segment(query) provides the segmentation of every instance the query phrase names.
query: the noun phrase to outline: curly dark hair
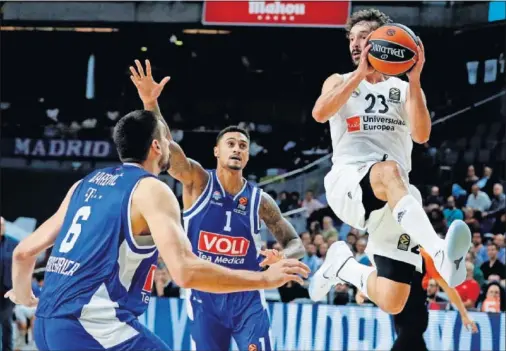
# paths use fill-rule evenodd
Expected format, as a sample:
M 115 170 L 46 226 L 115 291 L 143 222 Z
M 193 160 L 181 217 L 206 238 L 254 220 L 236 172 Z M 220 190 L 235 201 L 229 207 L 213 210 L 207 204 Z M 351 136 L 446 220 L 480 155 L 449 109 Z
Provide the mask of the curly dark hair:
M 347 36 L 352 28 L 358 23 L 364 21 L 373 22 L 377 22 L 379 27 L 392 22 L 389 16 L 382 12 L 376 9 L 370 8 L 372 9 L 365 9 L 354 12 L 347 21 L 346 30 Z

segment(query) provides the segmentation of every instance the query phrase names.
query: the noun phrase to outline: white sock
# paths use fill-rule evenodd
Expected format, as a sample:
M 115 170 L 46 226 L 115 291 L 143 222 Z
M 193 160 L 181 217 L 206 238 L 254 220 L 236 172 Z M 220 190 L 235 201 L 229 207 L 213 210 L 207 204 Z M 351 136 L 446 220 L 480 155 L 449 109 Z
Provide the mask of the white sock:
M 338 277 L 347 282 L 352 284 L 356 287 L 365 295 L 369 298 L 367 290 L 367 282 L 370 274 L 377 270 L 374 267 L 361 264 L 353 258 L 350 258 L 344 265 L 339 272 Z
M 431 257 L 434 257 L 435 253 L 443 247 L 444 241 L 436 233 L 428 217 L 420 203 L 411 194 L 407 194 L 397 203 L 392 212 L 394 218 L 406 232 L 409 235 L 428 252 Z

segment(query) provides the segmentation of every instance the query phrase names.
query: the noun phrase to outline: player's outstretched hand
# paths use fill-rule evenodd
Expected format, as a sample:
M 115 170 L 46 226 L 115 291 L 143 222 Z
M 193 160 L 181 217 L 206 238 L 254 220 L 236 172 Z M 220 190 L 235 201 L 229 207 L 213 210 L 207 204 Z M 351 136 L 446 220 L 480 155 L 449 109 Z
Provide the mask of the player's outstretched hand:
M 25 305 L 25 306 L 29 307 L 33 307 L 37 306 L 38 302 L 38 298 L 36 298 L 32 291 L 30 299 L 26 301 L 20 301 L 16 296 L 13 289 L 10 289 L 4 296 L 4 298 L 8 298 L 15 304 Z
M 139 96 L 144 104 L 148 104 L 156 102 L 161 93 L 164 87 L 170 79 L 170 77 L 165 77 L 158 83 L 154 81 L 152 74 L 151 66 L 149 60 L 145 60 L 146 71 L 145 73 L 142 65 L 139 60 L 135 60 L 136 69 L 132 66 L 129 67 L 131 74 L 130 78 L 138 90 Z
M 265 277 L 266 281 L 266 289 L 277 288 L 281 286 L 290 281 L 293 281 L 303 285 L 303 281 L 302 277 L 307 278 L 310 272 L 310 268 L 303 263 L 295 259 L 283 259 L 273 264 L 263 273 Z
M 284 258 L 285 258 L 283 254 L 277 250 L 275 249 L 267 249 L 269 250 L 264 250 L 260 251 L 261 255 L 265 256 L 265 259 L 260 263 L 260 267 L 264 267 L 269 266 L 279 261 Z
M 462 320 L 462 324 L 464 325 L 466 329 L 472 333 L 477 333 L 478 331 L 477 325 L 476 324 L 470 316 L 467 313 L 463 316 L 461 316 Z

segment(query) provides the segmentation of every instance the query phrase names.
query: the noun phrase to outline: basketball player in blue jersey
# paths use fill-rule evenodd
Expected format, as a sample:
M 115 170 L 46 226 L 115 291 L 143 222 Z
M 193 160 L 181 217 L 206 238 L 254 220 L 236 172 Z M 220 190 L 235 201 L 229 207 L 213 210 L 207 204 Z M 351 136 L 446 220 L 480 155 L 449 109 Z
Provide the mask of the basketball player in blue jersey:
M 37 305 L 34 337 L 39 350 L 154 350 L 169 350 L 168 346 L 138 322 L 137 317 L 147 309 L 159 251 L 175 282 L 182 287 L 217 293 L 254 290 L 277 287 L 289 281 L 301 281 L 298 273 L 306 277 L 309 269 L 295 259 L 281 260 L 264 272 L 239 271 L 226 268 L 199 258 L 195 255 L 181 225 L 179 206 L 173 192 L 155 176 L 169 168 L 169 148 L 168 131 L 152 112 L 142 110 L 129 113 L 118 122 L 114 130 L 114 140 L 122 165 L 94 171 L 71 187 L 57 212 L 17 246 L 13 256 L 13 289 L 6 294 L 13 302 L 30 306 Z M 54 245 L 46 267 L 45 284 L 38 302 L 32 294 L 31 279 L 36 258 L 39 254 Z
M 232 126 L 220 131 L 213 153 L 217 159 L 217 166 L 215 170 L 206 171 L 199 163 L 187 157 L 179 145 L 169 137 L 171 155 L 169 173 L 183 184 L 184 225 L 194 253 L 202 258 L 229 268 L 257 271 L 263 266 L 269 265 L 284 257 L 300 259 L 305 251 L 302 242 L 293 227 L 282 215 L 275 201 L 260 189 L 246 181 L 241 174 L 248 161 L 249 155 L 249 136 L 246 130 Z M 188 292 L 188 314 L 191 320 L 192 348 L 201 351 L 229 350 L 232 336 L 241 350 L 253 350 L 264 351 L 272 349 L 269 333 L 270 325 L 266 302 L 262 291 L 222 294 L 206 293 L 197 288 Z M 164 78 L 161 83 L 156 83 L 152 78 L 150 63 L 146 60 L 146 73 L 138 60 L 136 62 L 137 69 L 131 67 L 131 79 L 137 88 L 145 109 L 153 111 L 158 117 L 160 121 L 164 121 L 157 104 L 158 94 L 153 94 L 154 90 L 165 84 L 170 78 Z M 271 250 L 262 253 L 267 257 L 262 261 L 261 255 L 260 221 L 263 220 L 269 229 L 284 248 L 282 253 Z

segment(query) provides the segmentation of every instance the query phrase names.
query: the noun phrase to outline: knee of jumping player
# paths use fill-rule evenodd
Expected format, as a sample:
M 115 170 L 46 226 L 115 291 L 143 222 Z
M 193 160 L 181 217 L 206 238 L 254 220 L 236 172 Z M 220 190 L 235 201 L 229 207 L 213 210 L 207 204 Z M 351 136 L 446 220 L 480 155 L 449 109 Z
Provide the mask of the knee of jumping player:
M 385 162 L 378 163 L 379 168 L 379 172 L 378 173 L 381 180 L 383 184 L 387 185 L 389 181 L 397 179 L 402 178 L 401 169 L 399 165 L 396 161 L 383 161 Z
M 404 284 L 386 281 L 382 283 L 378 282 L 376 289 L 376 302 L 381 309 L 390 314 L 394 315 L 399 313 L 403 310 L 409 296 L 410 287 L 408 284 Z

